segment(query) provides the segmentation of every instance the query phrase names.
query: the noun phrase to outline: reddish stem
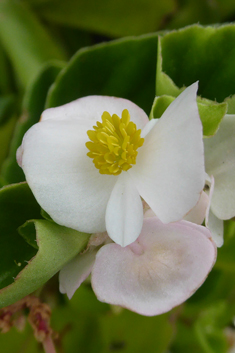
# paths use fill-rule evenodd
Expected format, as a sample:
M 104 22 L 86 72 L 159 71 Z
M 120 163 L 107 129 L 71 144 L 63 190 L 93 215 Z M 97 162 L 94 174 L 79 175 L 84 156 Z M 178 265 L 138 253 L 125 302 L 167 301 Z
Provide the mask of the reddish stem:
M 51 336 L 49 336 L 42 342 L 45 353 L 56 353 L 55 347 L 52 339 Z

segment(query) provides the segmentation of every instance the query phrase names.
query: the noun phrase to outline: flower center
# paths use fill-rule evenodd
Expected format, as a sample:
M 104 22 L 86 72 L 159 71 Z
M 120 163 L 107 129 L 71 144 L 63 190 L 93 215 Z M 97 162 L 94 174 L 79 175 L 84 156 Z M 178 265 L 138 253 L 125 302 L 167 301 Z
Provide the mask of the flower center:
M 115 114 L 111 115 L 105 111 L 102 115 L 102 123 L 97 121 L 96 126 L 93 126 L 94 130 L 88 130 L 87 133 L 90 140 L 86 143 L 86 147 L 90 150 L 87 154 L 90 158 L 93 158 L 93 162 L 95 166 L 101 174 L 117 175 L 124 171 L 126 171 L 132 167 L 132 165 L 136 163 L 137 149 L 142 146 L 144 142 L 144 138 L 140 138 L 141 130 L 137 130 L 136 126 L 130 119 L 130 115 L 127 109 L 123 110 L 121 119 Z

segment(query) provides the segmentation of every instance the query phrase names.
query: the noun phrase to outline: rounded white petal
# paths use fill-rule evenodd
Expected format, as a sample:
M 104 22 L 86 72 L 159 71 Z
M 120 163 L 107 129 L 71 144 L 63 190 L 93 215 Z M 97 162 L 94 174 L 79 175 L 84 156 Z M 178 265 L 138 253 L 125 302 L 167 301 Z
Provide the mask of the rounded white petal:
M 214 176 L 215 182 L 214 191 L 211 203 L 211 209 L 217 217 L 224 220 L 229 219 L 235 216 L 235 115 L 226 115 L 220 125 L 218 132 L 213 137 L 204 139 L 205 151 L 205 161 L 207 173 Z
M 22 167 L 26 176 L 26 179 L 38 202 L 41 206 L 52 218 L 56 223 L 87 233 L 102 232 L 106 230 L 105 223 L 105 211 L 112 190 L 118 177 L 111 175 L 101 175 L 94 165 L 91 158 L 86 155 L 88 151 L 84 143 L 88 140 L 87 132 L 92 122 L 78 121 L 64 121 L 46 120 L 35 125 L 26 133 L 20 151 L 21 151 Z
M 150 131 L 145 138 L 143 146 L 139 148 L 135 166 L 129 171 L 133 178 L 136 186 L 140 194 L 149 205 L 161 221 L 165 223 L 176 221 L 183 218 L 186 213 L 195 206 L 199 199 L 202 190 L 204 186 L 205 177 L 202 132 L 202 126 L 199 115 L 196 100 L 197 82 L 189 87 L 174 100 Z
M 155 217 L 145 219 L 141 235 L 134 243 L 127 247 L 123 248 L 116 244 L 109 244 L 104 246 L 98 251 L 92 273 L 92 287 L 99 300 L 108 303 L 123 306 L 140 314 L 149 316 L 161 314 L 170 310 L 190 297 L 203 282 L 214 264 L 216 257 L 216 246 L 210 238 L 210 231 L 204 227 L 184 221 L 166 225 L 163 224 Z
M 109 200 L 107 205 L 106 214 L 106 227 L 109 237 L 119 245 L 124 246 L 128 245 L 136 240 L 140 233 L 142 228 L 143 222 L 143 208 L 141 200 L 139 194 L 128 173 L 126 172 L 122 172 L 117 181 L 113 189 Z
M 92 252 L 87 252 L 83 254 L 79 254 L 66 265 L 62 268 L 59 274 L 59 286 L 60 292 L 67 295 L 70 300 L 75 292 L 79 287 L 84 280 L 88 277 L 91 272 L 92 268 L 94 264 L 96 255 L 96 251 L 90 251 Z
M 113 97 L 103 96 L 87 96 L 76 100 L 62 106 L 54 108 L 50 108 L 44 111 L 41 117 L 41 120 L 55 119 L 56 120 L 81 120 L 79 119 L 100 121 L 102 115 L 104 111 L 108 111 L 111 115 L 116 114 L 120 117 L 124 109 L 128 109 L 132 121 L 137 125 L 138 129 L 142 129 L 145 124 L 149 121 L 147 115 L 142 109 L 132 102 L 126 99 Z

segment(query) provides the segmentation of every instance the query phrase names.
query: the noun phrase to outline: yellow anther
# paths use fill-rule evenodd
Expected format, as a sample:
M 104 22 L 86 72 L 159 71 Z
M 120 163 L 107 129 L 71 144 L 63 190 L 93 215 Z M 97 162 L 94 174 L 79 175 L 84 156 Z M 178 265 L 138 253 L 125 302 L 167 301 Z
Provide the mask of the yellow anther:
M 144 142 L 144 138 L 141 138 L 141 129 L 137 130 L 136 126 L 130 119 L 130 115 L 127 109 L 123 110 L 121 119 L 115 114 L 111 115 L 105 111 L 102 115 L 102 123 L 97 121 L 96 126 L 93 126 L 94 130 L 86 131 L 90 140 L 85 144 L 89 151 L 86 155 L 93 159 L 94 164 L 101 174 L 118 175 L 123 171 L 129 170 L 136 161 L 137 153 L 138 155 L 137 149 L 142 146 Z

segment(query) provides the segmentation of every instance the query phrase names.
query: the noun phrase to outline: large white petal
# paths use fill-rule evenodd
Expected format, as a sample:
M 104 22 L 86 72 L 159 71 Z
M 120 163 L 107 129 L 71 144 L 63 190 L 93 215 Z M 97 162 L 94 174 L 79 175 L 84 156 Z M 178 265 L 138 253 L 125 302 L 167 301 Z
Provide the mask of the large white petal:
M 127 247 L 123 248 L 116 244 L 109 244 L 104 246 L 98 251 L 92 273 L 92 287 L 97 296 L 100 301 L 122 306 L 143 315 L 158 315 L 170 310 L 190 297 L 203 282 L 214 264 L 216 257 L 216 247 L 211 239 L 209 230 L 204 227 L 184 221 L 166 225 L 163 224 L 155 217 L 144 219 L 143 231 L 137 241 Z
M 62 106 L 45 110 L 42 115 L 41 119 L 44 120 L 52 119 L 59 120 L 69 120 L 67 119 L 77 120 L 81 119 L 90 120 L 100 121 L 102 115 L 104 111 L 108 111 L 111 115 L 116 114 L 120 117 L 123 110 L 128 109 L 132 121 L 136 124 L 138 128 L 142 129 L 145 124 L 149 121 L 147 115 L 142 109 L 132 102 L 126 99 L 113 97 L 103 96 L 87 96 L 76 100 Z
M 165 223 L 176 221 L 183 218 L 188 211 L 193 208 L 199 199 L 202 190 L 204 186 L 204 160 L 202 134 L 202 126 L 199 115 L 196 100 L 197 82 L 186 89 L 181 95 L 176 98 L 153 127 L 146 137 L 143 145 L 139 150 L 135 166 L 129 170 L 134 180 L 136 186 L 144 200 L 146 201 L 161 221 Z
M 135 241 L 139 235 L 141 231 L 143 222 L 143 208 L 141 200 L 139 194 L 128 173 L 123 172 L 119 177 L 112 191 L 110 198 L 108 202 L 106 213 L 106 227 L 109 237 L 118 244 L 122 246 L 126 246 Z
M 18 158 L 22 161 L 22 167 L 26 176 L 27 181 L 41 207 L 59 224 L 81 231 L 89 233 L 100 232 L 105 231 L 105 214 L 106 206 L 117 177 L 112 175 L 101 175 L 94 165 L 91 158 L 86 155 L 88 151 L 85 145 L 88 138 L 86 133 L 90 126 L 91 122 L 79 121 L 63 121 L 47 120 L 34 125 L 26 134 L 18 154 Z
M 218 131 L 214 137 L 204 139 L 205 151 L 205 156 L 206 170 L 209 175 L 213 175 L 215 180 L 214 192 L 212 198 L 211 205 L 211 209 L 216 216 L 221 219 L 229 219 L 235 216 L 235 115 L 226 115 L 221 123 Z
M 61 293 L 66 293 L 69 299 L 71 299 L 75 292 L 79 287 L 84 280 L 88 277 L 91 272 L 92 268 L 94 264 L 96 255 L 96 251 L 90 251 L 92 252 L 87 252 L 83 254 L 79 254 L 66 265 L 62 268 L 59 274 L 59 284 Z

